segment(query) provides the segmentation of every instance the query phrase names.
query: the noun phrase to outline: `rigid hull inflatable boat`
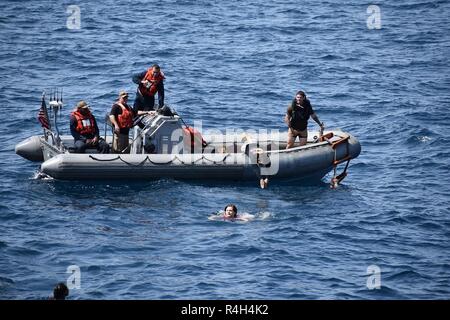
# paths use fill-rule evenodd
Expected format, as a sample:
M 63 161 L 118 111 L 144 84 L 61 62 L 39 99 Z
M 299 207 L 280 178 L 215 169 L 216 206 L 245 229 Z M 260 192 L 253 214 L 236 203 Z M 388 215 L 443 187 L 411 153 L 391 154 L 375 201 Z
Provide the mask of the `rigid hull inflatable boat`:
M 33 136 L 17 144 L 15 150 L 17 154 L 31 161 L 43 162 L 41 166 L 41 175 L 64 180 L 107 180 L 111 179 L 146 180 L 164 178 L 182 179 L 249 180 L 263 179 L 292 181 L 301 180 L 319 180 L 333 169 L 334 173 L 331 183 L 334 187 L 346 176 L 349 162 L 359 155 L 361 148 L 357 139 L 350 134 L 337 130 L 322 132 L 309 132 L 307 145 L 286 149 L 287 132 L 280 134 L 274 131 L 233 132 L 208 134 L 202 135 L 194 129 L 186 125 L 177 113 L 144 115 L 136 119 L 132 137 L 127 153 L 112 153 L 106 154 L 98 153 L 96 149 L 88 149 L 82 154 L 74 153 L 74 140 L 72 136 L 60 136 L 57 128 L 56 115 L 62 104 L 61 101 L 49 101 L 54 113 L 54 131 L 44 128 L 44 134 L 40 136 Z M 107 136 L 106 125 L 104 138 L 108 144 L 112 145 L 113 135 Z M 337 176 L 337 166 L 345 162 L 345 168 L 341 174 Z
M 166 178 L 185 179 L 256 180 L 265 177 L 275 180 L 282 179 L 286 180 L 319 179 L 342 163 L 346 163 L 344 173 L 339 176 L 334 175 L 336 184 L 345 177 L 349 161 L 359 155 L 361 147 L 357 139 L 349 134 L 341 131 L 326 131 L 322 136 L 317 132 L 309 132 L 309 139 L 307 145 L 286 149 L 287 134 L 267 133 L 236 133 L 224 135 L 205 135 L 201 137 L 197 131 L 183 128 L 180 116 L 146 115 L 140 120 L 140 126 L 135 127 L 133 137 L 130 141 L 130 154 L 100 154 L 94 149 L 87 149 L 85 154 L 72 153 L 74 141 L 72 136 L 58 136 L 52 131 L 44 129 L 44 135 L 31 137 L 16 145 L 16 153 L 31 161 L 42 161 L 41 172 L 55 179 L 73 180 L 88 179 L 119 179 L 136 180 Z M 106 141 L 112 144 L 112 137 L 106 136 Z

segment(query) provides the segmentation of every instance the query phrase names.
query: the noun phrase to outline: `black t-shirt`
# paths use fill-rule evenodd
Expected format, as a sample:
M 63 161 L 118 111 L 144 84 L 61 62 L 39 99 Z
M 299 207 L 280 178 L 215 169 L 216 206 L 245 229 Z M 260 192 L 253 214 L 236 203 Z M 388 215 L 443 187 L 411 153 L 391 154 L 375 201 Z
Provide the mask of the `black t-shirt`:
M 113 115 L 116 119 L 117 122 L 118 120 L 118 116 L 122 114 L 122 108 L 116 103 L 114 103 L 111 109 L 110 115 Z M 121 134 L 125 134 L 128 135 L 130 129 L 128 128 L 121 128 L 120 131 Z M 124 104 L 125 107 L 134 113 L 132 109 L 126 104 Z
M 301 131 L 307 129 L 307 124 L 308 120 L 313 113 L 314 115 L 314 111 L 308 99 L 305 98 L 301 106 L 296 105 L 296 100 L 294 100 L 287 110 L 287 114 L 290 121 L 289 127 L 296 130 Z

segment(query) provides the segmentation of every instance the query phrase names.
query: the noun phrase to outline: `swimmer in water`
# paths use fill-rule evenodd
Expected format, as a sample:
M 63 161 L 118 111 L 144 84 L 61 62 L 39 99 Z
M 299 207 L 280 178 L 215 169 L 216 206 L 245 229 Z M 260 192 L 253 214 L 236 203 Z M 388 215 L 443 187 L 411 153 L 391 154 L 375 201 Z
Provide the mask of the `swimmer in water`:
M 228 204 L 224 209 L 224 213 L 223 215 L 224 219 L 236 219 L 237 217 L 237 207 L 233 204 Z
M 238 211 L 236 206 L 233 204 L 228 204 L 225 208 L 224 210 L 223 217 L 224 220 L 235 221 L 248 221 L 250 220 L 246 217 L 237 214 Z
M 219 212 L 219 213 L 213 215 L 208 218 L 210 220 L 220 220 L 233 222 L 236 221 L 249 221 L 249 219 L 248 215 L 238 215 L 238 211 L 236 206 L 233 204 L 228 204 L 224 209 L 224 210 Z

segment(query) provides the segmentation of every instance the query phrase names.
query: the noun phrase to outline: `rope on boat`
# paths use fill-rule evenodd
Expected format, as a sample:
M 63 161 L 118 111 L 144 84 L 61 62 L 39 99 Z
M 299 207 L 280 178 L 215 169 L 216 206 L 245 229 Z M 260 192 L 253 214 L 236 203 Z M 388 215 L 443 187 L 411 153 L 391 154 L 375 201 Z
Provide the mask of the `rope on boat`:
M 89 155 L 90 158 L 97 161 L 105 162 L 114 161 L 120 159 L 120 156 L 115 157 L 117 158 L 109 159 L 100 159 L 96 158 L 91 155 Z
M 143 166 L 147 161 L 152 164 L 157 165 L 165 165 L 170 164 L 177 160 L 182 164 L 189 164 L 184 161 L 176 155 L 170 160 L 165 162 L 158 162 L 154 161 L 147 155 L 142 161 L 137 164 L 134 164 L 124 160 L 121 156 L 118 156 L 114 158 L 110 159 L 100 159 L 95 157 L 91 155 L 88 156 L 93 160 L 103 162 L 107 162 L 119 160 L 128 165 L 134 167 Z M 214 164 L 221 163 L 225 163 L 226 158 L 230 155 L 229 153 L 224 156 L 222 160 L 218 161 L 213 160 L 209 159 L 203 155 L 199 158 L 198 159 L 191 162 L 190 163 L 190 164 L 194 164 L 202 160 L 205 160 Z
M 184 164 L 184 162 L 175 155 L 176 156 L 172 159 L 166 162 L 158 162 L 151 160 L 149 156 L 146 157 L 143 162 L 145 163 L 145 159 L 146 161 L 148 158 L 148 160 L 151 164 L 158 165 L 164 165 L 172 163 L 176 158 L 177 160 L 181 162 L 180 163 Z
M 201 160 L 205 160 L 210 162 L 214 164 L 220 163 L 220 162 L 224 163 L 226 159 L 230 154 L 231 153 L 227 153 L 223 158 L 222 160 L 218 161 L 213 160 L 209 159 L 203 155 L 202 156 L 202 157 L 192 162 L 193 163 L 195 163 Z
M 150 158 L 148 156 L 145 158 L 140 163 L 136 164 L 131 163 L 124 160 L 120 157 L 119 158 L 122 162 L 130 166 L 136 167 L 141 166 L 143 166 L 147 160 L 150 162 L 152 162 Z M 167 163 L 173 162 L 172 161 L 171 159 L 170 162 Z

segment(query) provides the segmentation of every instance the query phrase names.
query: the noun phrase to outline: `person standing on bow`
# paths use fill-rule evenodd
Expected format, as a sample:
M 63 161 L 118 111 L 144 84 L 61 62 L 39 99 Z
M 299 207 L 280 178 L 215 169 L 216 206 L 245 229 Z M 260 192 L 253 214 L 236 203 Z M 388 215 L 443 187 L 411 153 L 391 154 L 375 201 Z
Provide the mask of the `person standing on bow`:
M 149 113 L 155 109 L 155 94 L 158 93 L 158 100 L 159 108 L 162 108 L 164 105 L 164 81 L 165 77 L 163 72 L 161 70 L 159 65 L 155 64 L 146 71 L 140 73 L 133 76 L 133 82 L 138 84 L 135 101 L 133 106 L 136 114 L 139 115 Z
M 114 128 L 114 134 L 113 151 L 116 153 L 129 153 L 129 131 L 133 124 L 133 118 L 135 114 L 132 108 L 128 106 L 127 102 L 128 100 L 128 93 L 122 90 L 119 94 L 119 99 L 112 106 L 109 118 Z
M 104 153 L 109 153 L 109 146 L 104 140 L 99 137 L 99 130 L 95 118 L 90 111 L 89 106 L 85 101 L 80 101 L 77 105 L 75 109 L 70 116 L 70 129 L 71 133 L 74 138 L 75 153 L 85 153 L 85 150 L 90 147 L 96 147 L 99 152 Z
M 302 91 L 298 91 L 290 106 L 288 108 L 285 117 L 285 121 L 289 128 L 288 130 L 287 149 L 294 147 L 294 144 L 296 137 L 299 137 L 300 146 L 306 145 L 307 141 L 308 133 L 307 129 L 308 119 L 311 117 L 320 127 L 322 131 L 324 128 L 324 124 L 320 122 L 304 92 Z

